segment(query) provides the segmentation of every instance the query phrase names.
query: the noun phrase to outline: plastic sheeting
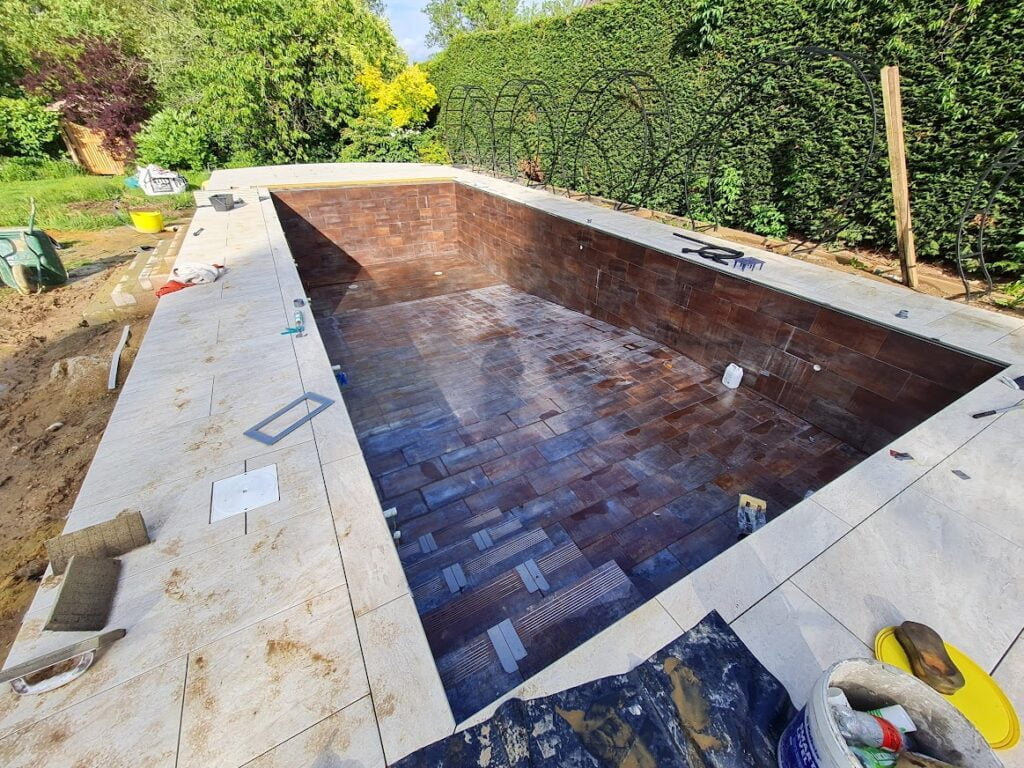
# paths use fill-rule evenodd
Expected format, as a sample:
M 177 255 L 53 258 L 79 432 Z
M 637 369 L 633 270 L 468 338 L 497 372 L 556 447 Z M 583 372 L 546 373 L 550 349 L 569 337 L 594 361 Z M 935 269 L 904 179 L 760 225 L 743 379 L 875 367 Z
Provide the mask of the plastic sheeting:
M 601 679 L 554 695 L 529 701 L 514 699 L 503 704 L 488 721 L 432 744 L 394 764 L 403 768 L 468 766 L 491 767 L 560 766 L 642 768 L 685 766 L 692 768 L 775 768 L 778 739 L 795 712 L 785 688 L 766 671 L 717 613 L 711 613 L 685 634 L 626 674 Z

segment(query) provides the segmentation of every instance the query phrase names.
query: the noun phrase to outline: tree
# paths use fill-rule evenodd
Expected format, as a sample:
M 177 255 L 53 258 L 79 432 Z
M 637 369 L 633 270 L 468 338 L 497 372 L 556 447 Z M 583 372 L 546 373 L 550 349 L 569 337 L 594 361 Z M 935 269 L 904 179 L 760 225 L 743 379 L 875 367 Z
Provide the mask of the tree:
M 424 129 L 431 109 L 437 104 L 437 92 L 420 66 L 414 65 L 407 68 L 388 81 L 377 67 L 367 66 L 356 79 L 366 92 L 361 114 L 342 131 L 342 146 L 338 157 L 343 161 L 411 162 L 448 162 L 448 154 L 438 138 L 436 129 Z
M 426 123 L 429 111 L 437 104 L 437 93 L 435 87 L 429 82 L 425 71 L 417 65 L 412 65 L 401 72 L 390 81 L 386 80 L 378 68 L 369 66 L 358 76 L 357 81 L 366 91 L 370 103 L 364 111 L 371 117 L 385 117 L 395 128 L 420 127 Z
M 104 146 L 117 157 L 130 157 L 134 151 L 133 137 L 150 114 L 156 94 L 148 78 L 145 61 L 124 50 L 118 41 L 87 36 L 57 40 L 61 47 L 72 52 L 66 55 L 61 49 L 40 51 L 33 58 L 33 70 L 23 77 L 21 83 L 28 92 L 50 100 L 60 100 L 62 112 L 70 119 L 102 133 Z
M 358 113 L 364 95 L 355 77 L 365 66 L 374 66 L 389 78 L 400 71 L 406 62 L 386 22 L 374 15 L 363 0 L 154 0 L 159 34 L 148 51 L 156 84 L 165 107 L 191 112 L 207 126 L 219 146 L 229 147 L 232 155 L 253 162 L 308 162 L 332 158 L 341 131 Z
M 424 9 L 430 23 L 430 27 L 426 39 L 430 45 L 443 48 L 448 46 L 456 36 L 469 32 L 498 29 L 511 25 L 520 19 L 520 0 L 429 0 Z

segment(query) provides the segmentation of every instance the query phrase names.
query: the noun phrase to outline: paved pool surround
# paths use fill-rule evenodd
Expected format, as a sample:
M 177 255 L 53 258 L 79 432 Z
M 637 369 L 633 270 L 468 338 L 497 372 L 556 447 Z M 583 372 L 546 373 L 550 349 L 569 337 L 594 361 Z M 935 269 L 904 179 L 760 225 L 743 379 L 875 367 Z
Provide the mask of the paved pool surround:
M 231 191 L 245 203 L 227 214 L 200 207 L 184 240 L 180 261 L 216 260 L 229 266 L 223 280 L 162 298 L 67 523 L 69 532 L 137 507 L 145 516 L 154 543 L 126 555 L 110 624 L 128 631 L 83 678 L 57 691 L 35 698 L 0 692 L 0 762 L 10 766 L 85 764 L 172 766 L 307 765 L 324 756 L 380 766 L 456 729 L 436 667 L 341 393 L 336 390 L 320 332 L 311 322 L 302 338 L 280 335 L 303 290 L 268 189 L 446 180 L 667 255 L 679 253 L 671 227 L 468 172 L 439 166 L 349 164 L 269 167 L 214 172 L 210 189 Z M 877 630 L 907 617 L 931 624 L 993 674 L 1024 711 L 1024 509 L 1024 469 L 1019 449 L 1024 412 L 974 420 L 969 414 L 1021 399 L 994 377 L 987 379 L 749 537 L 697 569 L 505 695 L 535 697 L 630 668 L 715 608 L 800 704 L 823 667 L 840 658 L 868 654 Z M 700 263 L 701 268 L 918 338 L 1008 366 L 1007 375 L 1024 376 L 1024 322 L 749 248 L 742 250 L 765 261 L 763 270 L 738 276 L 729 267 Z M 209 525 L 209 492 L 214 479 L 277 463 L 282 499 L 261 511 Z M 306 389 L 335 395 L 339 402 L 269 451 L 241 432 Z M 57 586 L 46 578 L 7 662 L 13 664 L 74 639 L 43 635 L 39 627 Z M 1000 755 L 1008 767 L 1024 765 L 1020 748 Z M 894 461 L 890 448 L 911 454 L 913 460 Z M 464 722 L 487 717 L 494 703 Z

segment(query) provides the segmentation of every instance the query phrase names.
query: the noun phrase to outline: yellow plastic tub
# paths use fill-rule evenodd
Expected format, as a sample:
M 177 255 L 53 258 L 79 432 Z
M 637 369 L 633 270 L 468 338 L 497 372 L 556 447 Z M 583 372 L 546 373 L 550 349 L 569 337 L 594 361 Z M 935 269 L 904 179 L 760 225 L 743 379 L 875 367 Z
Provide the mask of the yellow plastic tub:
M 159 211 L 151 210 L 129 210 L 132 223 L 136 230 L 142 233 L 158 233 L 164 230 L 164 223 L 162 215 Z

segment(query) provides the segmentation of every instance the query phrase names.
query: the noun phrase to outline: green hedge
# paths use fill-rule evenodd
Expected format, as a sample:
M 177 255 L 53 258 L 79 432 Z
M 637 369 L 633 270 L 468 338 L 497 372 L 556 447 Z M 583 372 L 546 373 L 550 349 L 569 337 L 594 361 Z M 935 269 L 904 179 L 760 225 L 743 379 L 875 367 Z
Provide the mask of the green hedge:
M 715 135 L 725 148 L 714 163 L 702 152 L 686 185 L 687 156 L 706 106 L 731 78 L 760 57 L 797 45 L 838 49 L 863 59 L 878 103 L 880 148 L 841 237 L 847 243 L 895 247 L 877 68 L 890 63 L 901 67 L 915 232 L 920 256 L 954 258 L 957 218 L 988 158 L 1024 127 L 1024 5 L 1017 0 L 762 0 L 610 0 L 562 18 L 461 37 L 431 62 L 430 73 L 442 100 L 455 84 L 476 84 L 493 96 L 508 78 L 540 79 L 549 84 L 564 109 L 581 82 L 601 68 L 641 70 L 654 74 L 668 94 L 673 130 L 659 183 L 649 201 L 656 207 L 681 213 L 689 196 L 693 213 L 765 234 L 792 233 L 815 237 L 827 232 L 859 166 L 866 129 L 867 99 L 848 68 L 823 62 L 785 69 L 756 90 L 726 94 L 726 102 L 739 110 Z M 1020 182 L 1024 169 L 1000 196 L 996 217 L 986 236 L 986 256 L 1008 275 L 1024 273 L 1024 198 Z M 613 99 L 600 110 L 610 124 L 600 128 L 613 166 L 627 167 L 637 154 L 636 131 L 614 120 Z M 604 193 L 624 187 L 596 166 L 576 186 Z M 715 206 L 708 206 L 703 194 L 711 184 Z M 499 133 L 499 152 L 507 153 L 507 140 Z

